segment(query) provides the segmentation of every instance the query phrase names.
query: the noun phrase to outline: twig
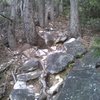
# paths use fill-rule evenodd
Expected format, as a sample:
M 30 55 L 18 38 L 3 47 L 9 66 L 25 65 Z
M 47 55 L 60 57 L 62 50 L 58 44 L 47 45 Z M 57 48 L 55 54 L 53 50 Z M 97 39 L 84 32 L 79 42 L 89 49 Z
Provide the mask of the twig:
M 6 16 L 0 13 L 0 17 L 1 16 L 7 19 L 12 22 L 13 22 L 13 20 Z
M 43 86 L 43 93 L 46 94 L 46 88 L 47 88 L 45 79 L 44 72 L 41 74 L 40 80 Z
M 15 76 L 13 72 L 13 70 L 11 73 L 14 80 L 14 83 L 16 83 L 16 81 L 17 81 Z
M 0 73 L 7 69 L 11 64 L 12 64 L 13 60 L 9 60 L 11 61 L 4 63 L 0 65 Z

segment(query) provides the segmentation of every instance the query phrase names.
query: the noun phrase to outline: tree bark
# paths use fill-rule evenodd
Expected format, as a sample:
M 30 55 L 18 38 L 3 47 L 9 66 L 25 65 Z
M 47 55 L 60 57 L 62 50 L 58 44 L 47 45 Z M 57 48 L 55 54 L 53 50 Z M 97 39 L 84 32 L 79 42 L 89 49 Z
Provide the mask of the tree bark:
M 11 6 L 11 20 L 13 21 L 9 21 L 9 27 L 8 38 L 8 42 L 11 49 L 15 49 L 16 48 L 16 44 L 15 31 L 16 18 L 16 14 L 17 4 L 17 0 L 13 0 Z
M 49 20 L 52 21 L 54 21 L 54 0 L 47 0 L 46 2 L 45 11 L 46 9 L 45 14 L 45 25 L 48 25 Z M 48 19 L 49 16 L 50 19 Z
M 80 37 L 79 25 L 79 21 L 78 8 L 78 0 L 70 0 L 70 28 L 71 36 L 77 38 L 79 35 Z
M 38 46 L 40 48 L 44 48 L 44 46 L 46 46 L 44 39 L 40 37 L 36 31 L 36 27 L 34 23 L 34 17 L 35 13 L 34 8 L 35 10 L 34 6 L 35 8 L 35 0 L 24 0 L 23 14 L 24 26 L 24 32 L 26 37 L 27 43 L 31 44 L 32 45 Z
M 38 14 L 40 26 L 43 27 L 45 26 L 45 0 L 37 0 L 38 2 Z
M 57 18 L 59 15 L 59 0 L 57 1 L 55 1 L 55 6 L 54 4 L 55 10 L 55 17 Z
M 34 22 L 34 16 L 33 3 L 34 3 L 33 0 L 24 0 L 23 11 L 23 15 L 24 27 L 24 31 L 27 42 L 28 43 L 32 45 L 36 45 L 37 43 L 37 39 L 36 28 Z
M 60 0 L 59 7 L 59 13 L 62 14 L 63 12 L 63 0 Z

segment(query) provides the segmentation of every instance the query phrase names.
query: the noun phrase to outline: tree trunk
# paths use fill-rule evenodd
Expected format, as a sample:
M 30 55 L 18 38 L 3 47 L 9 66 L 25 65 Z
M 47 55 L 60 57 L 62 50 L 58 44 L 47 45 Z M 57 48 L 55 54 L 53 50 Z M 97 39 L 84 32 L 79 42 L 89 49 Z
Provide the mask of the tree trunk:
M 33 8 L 34 10 L 33 6 L 33 2 L 34 4 L 33 0 L 24 0 L 23 13 L 24 27 L 25 36 L 27 41 L 27 43 L 31 44 L 32 45 L 36 45 L 37 43 L 37 39 L 36 28 L 34 22 L 34 12 Z
M 40 48 L 44 48 L 44 46 L 46 46 L 44 39 L 39 36 L 36 31 L 36 27 L 34 23 L 34 17 L 35 13 L 34 8 L 35 10 L 34 6 L 35 8 L 34 4 L 35 6 L 35 1 L 33 0 L 24 0 L 23 14 L 24 24 L 24 29 L 27 42 L 28 43 L 32 45 L 38 46 Z
M 50 13 L 50 17 L 51 21 L 54 21 L 54 0 L 51 0 L 51 6 Z
M 78 0 L 70 0 L 70 28 L 71 36 L 77 38 L 79 35 L 80 37 L 79 25 L 79 21 L 78 8 Z
M 15 49 L 16 47 L 16 43 L 15 34 L 15 30 L 16 18 L 16 14 L 17 4 L 17 0 L 13 0 L 11 6 L 11 20 L 13 21 L 9 21 L 9 27 L 8 38 L 8 42 L 11 49 Z
M 48 25 L 49 20 L 52 21 L 54 21 L 54 0 L 47 0 L 46 2 L 45 11 L 46 9 L 45 14 L 45 24 Z
M 63 12 L 63 0 L 60 0 L 59 7 L 59 13 L 62 14 Z
M 45 0 L 38 0 L 38 14 L 40 26 L 43 27 L 45 26 Z
M 54 4 L 55 10 L 55 17 L 57 18 L 59 15 L 59 1 L 55 1 L 55 6 Z

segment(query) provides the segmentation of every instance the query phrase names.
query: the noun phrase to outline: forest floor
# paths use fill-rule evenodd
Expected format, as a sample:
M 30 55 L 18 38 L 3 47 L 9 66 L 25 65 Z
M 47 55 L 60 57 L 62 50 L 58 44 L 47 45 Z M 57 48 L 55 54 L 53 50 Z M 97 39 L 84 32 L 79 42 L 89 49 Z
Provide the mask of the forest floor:
M 0 47 L 0 60 L 1 58 L 0 65 L 0 85 L 1 83 L 0 89 L 0 93 L 3 94 L 4 95 L 2 95 L 0 95 L 4 97 L 0 100 L 9 100 L 7 99 L 9 95 L 10 94 L 14 84 L 13 73 L 15 73 L 18 67 L 21 66 L 21 65 L 23 61 L 21 63 L 20 58 L 20 56 L 16 58 L 15 58 L 13 54 L 14 54 L 15 51 L 12 51 L 8 48 L 6 48 L 2 46 L 2 50 Z M 53 37 L 57 37 L 59 34 L 66 33 L 68 34 L 68 23 L 69 23 L 68 19 L 67 19 L 63 17 L 58 17 L 60 18 L 57 18 L 55 22 L 50 22 L 49 25 L 49 29 L 53 29 L 54 31 L 51 33 L 55 36 Z M 87 31 L 86 29 L 84 33 L 86 34 L 81 33 L 83 34 L 82 37 L 82 41 L 86 48 L 89 49 L 91 45 L 91 42 L 93 38 L 95 35 L 90 33 L 92 32 L 90 31 L 87 29 Z M 68 72 L 62 72 L 61 75 L 65 74 L 63 73 L 67 73 L 73 68 L 70 68 L 66 70 Z M 42 31 L 45 30 L 39 27 L 37 29 L 38 31 Z M 60 45 L 62 44 L 58 45 L 53 45 L 58 47 L 59 48 L 62 46 Z M 4 90 L 5 94 L 1 93 L 1 91 L 3 90 L 1 89 L 5 89 Z M 28 51 L 27 54 L 29 58 L 30 55 L 28 53 L 31 51 Z M 21 48 L 16 48 L 20 51 Z M 55 76 L 50 76 L 52 77 L 52 81 L 53 81 L 53 77 Z M 99 33 L 95 34 L 98 35 L 99 35 Z M 2 66 L 4 66 L 3 70 L 2 67 Z M 19 45 L 18 47 L 20 47 Z M 2 88 L 2 86 L 4 87 Z M 36 82 L 37 84 L 37 81 Z

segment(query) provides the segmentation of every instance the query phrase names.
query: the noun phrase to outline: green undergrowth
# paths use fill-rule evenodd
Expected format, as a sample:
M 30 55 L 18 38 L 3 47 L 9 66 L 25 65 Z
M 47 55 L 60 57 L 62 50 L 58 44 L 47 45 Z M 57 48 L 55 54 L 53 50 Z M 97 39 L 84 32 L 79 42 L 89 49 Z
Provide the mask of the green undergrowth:
M 93 50 L 94 56 L 99 57 L 100 57 L 100 37 L 99 36 L 97 37 L 98 36 L 94 37 L 91 48 Z
M 60 72 L 60 76 L 63 78 L 67 78 L 66 77 L 70 71 L 71 71 L 74 65 L 74 62 L 70 62 L 67 67 L 64 71 Z

